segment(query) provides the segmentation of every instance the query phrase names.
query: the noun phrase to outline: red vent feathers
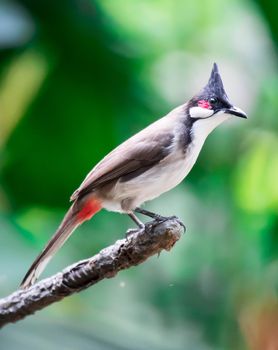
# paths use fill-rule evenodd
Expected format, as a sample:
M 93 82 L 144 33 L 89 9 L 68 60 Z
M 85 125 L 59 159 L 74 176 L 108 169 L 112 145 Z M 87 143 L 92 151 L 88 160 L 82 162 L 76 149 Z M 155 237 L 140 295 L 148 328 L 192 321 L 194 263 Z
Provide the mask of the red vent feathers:
M 83 207 L 77 215 L 79 221 L 80 220 L 82 222 L 89 219 L 102 208 L 101 203 L 98 199 L 94 198 L 92 198 L 87 201 L 87 203 L 86 201 Z

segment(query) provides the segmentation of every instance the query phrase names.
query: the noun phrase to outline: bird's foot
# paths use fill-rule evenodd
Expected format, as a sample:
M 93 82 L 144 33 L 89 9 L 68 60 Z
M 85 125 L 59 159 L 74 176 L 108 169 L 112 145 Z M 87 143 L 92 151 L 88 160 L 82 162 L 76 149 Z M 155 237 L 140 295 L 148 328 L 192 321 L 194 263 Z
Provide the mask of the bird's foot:
M 168 220 L 174 220 L 178 221 L 178 222 L 184 229 L 184 233 L 186 230 L 186 228 L 184 224 L 175 216 L 165 217 L 150 211 L 143 209 L 139 207 L 137 207 L 136 209 L 135 207 L 135 212 L 139 213 L 146 216 L 150 217 L 156 221 L 158 223 L 156 224 L 162 223 Z

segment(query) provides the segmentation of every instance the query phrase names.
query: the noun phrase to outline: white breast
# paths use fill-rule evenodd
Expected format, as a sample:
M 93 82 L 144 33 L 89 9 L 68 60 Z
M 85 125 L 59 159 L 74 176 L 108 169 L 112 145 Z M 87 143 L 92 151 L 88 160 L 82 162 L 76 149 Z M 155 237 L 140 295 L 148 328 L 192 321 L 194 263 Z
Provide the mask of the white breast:
M 132 198 L 132 209 L 140 205 L 145 202 L 155 198 L 177 186 L 187 175 L 190 171 L 197 159 L 201 146 L 200 144 L 191 143 L 185 154 L 182 150 L 175 151 L 161 162 L 141 175 L 126 182 L 118 182 L 113 189 L 113 199 L 104 202 L 103 205 L 107 210 L 118 211 L 122 212 L 121 202 L 127 198 Z

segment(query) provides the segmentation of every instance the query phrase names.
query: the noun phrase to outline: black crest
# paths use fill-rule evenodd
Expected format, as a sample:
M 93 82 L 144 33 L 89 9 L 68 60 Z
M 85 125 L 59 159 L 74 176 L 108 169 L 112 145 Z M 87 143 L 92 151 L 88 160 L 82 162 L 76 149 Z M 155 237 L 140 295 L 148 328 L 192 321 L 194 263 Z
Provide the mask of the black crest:
M 225 91 L 221 77 L 216 63 L 214 63 L 209 80 L 206 86 L 196 95 L 189 101 L 186 107 L 186 113 L 188 114 L 191 107 L 199 106 L 200 101 L 207 101 L 212 109 L 216 112 L 219 110 L 226 108 L 230 108 L 232 106 L 229 100 Z
M 214 63 L 213 66 L 211 74 L 209 80 L 207 84 L 203 89 L 201 93 L 201 95 L 207 96 L 209 97 L 214 96 L 222 99 L 228 101 L 228 98 L 224 88 L 222 80 L 216 63 Z

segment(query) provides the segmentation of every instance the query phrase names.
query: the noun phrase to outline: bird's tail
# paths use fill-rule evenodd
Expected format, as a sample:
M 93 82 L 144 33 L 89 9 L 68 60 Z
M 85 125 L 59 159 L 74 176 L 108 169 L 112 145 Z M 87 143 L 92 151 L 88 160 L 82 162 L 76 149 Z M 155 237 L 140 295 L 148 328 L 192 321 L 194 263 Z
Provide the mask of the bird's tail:
M 59 227 L 53 236 L 47 244 L 43 250 L 38 256 L 33 263 L 26 274 L 21 284 L 21 288 L 27 288 L 35 282 L 46 266 L 51 259 L 55 254 L 62 246 L 78 226 L 90 218 L 101 209 L 101 202 L 96 198 L 89 198 L 91 199 L 81 201 L 77 200 L 70 208 L 64 218 Z

